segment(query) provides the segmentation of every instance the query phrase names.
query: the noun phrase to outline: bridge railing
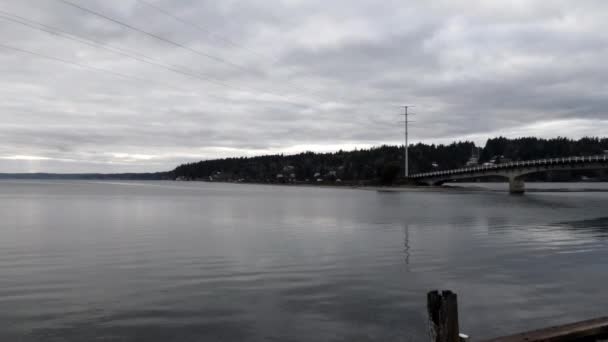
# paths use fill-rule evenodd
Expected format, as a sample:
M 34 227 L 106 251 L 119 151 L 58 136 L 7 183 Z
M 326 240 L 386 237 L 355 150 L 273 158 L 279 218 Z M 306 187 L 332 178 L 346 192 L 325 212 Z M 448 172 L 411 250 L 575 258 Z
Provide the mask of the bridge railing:
M 510 162 L 502 164 L 484 165 L 472 167 L 430 172 L 416 174 L 409 176 L 413 179 L 452 175 L 457 174 L 481 172 L 490 170 L 507 169 L 530 166 L 540 166 L 560 164 L 565 164 L 585 162 L 604 162 L 608 161 L 608 155 L 597 155 L 595 156 L 573 157 L 551 158 L 535 160 Z

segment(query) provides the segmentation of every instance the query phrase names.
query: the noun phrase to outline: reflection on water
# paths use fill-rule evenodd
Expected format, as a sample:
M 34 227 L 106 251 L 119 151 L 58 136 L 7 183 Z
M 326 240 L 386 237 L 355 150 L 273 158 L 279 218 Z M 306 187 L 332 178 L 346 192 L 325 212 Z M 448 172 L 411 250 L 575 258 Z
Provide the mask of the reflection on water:
M 583 232 L 595 232 L 594 236 L 604 238 L 608 237 L 608 217 L 600 217 L 600 218 L 584 220 L 557 223 L 567 229 L 569 228 L 579 230 Z
M 602 287 L 608 280 L 605 264 L 608 260 L 607 193 L 531 193 L 523 197 L 491 192 L 428 193 L 424 192 L 383 193 L 357 190 L 162 182 L 69 182 L 1 181 L 0 186 L 0 341 L 269 341 L 420 341 L 426 334 L 425 306 L 426 292 L 433 288 L 451 289 L 459 294 L 462 330 L 479 339 L 547 325 L 604 315 L 608 300 Z
M 409 234 L 409 226 L 406 222 L 404 225 L 404 248 L 405 260 L 405 264 L 409 266 L 410 251 Z
M 570 192 L 585 191 L 594 192 L 592 191 L 608 192 L 608 183 L 604 182 L 526 182 L 526 190 L 533 192 L 543 192 L 566 191 Z M 508 182 L 499 182 L 489 183 L 475 182 L 473 183 L 452 183 L 446 184 L 455 187 L 472 187 L 492 190 L 497 191 L 508 191 Z

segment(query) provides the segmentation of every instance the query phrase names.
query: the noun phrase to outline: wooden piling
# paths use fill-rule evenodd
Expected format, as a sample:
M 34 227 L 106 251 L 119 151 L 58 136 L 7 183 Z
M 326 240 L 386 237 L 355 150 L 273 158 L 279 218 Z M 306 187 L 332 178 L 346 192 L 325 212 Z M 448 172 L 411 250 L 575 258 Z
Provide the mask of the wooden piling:
M 460 342 L 457 301 L 457 295 L 450 291 L 442 291 L 440 294 L 439 291 L 432 291 L 427 294 L 427 307 L 429 319 L 431 342 Z
M 551 327 L 533 331 L 487 340 L 484 342 L 585 342 L 608 341 L 608 317 L 603 317 L 595 319 L 574 323 Z M 427 294 L 427 306 L 429 321 L 429 330 L 431 342 L 462 342 L 468 340 L 468 336 L 459 333 L 458 309 L 457 304 L 457 295 L 450 291 L 432 291 Z

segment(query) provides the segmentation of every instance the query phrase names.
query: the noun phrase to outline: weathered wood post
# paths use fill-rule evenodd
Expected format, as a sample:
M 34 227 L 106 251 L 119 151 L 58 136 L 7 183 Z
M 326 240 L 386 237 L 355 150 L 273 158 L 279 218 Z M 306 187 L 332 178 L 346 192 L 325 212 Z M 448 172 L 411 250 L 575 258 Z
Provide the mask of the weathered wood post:
M 427 306 L 429 319 L 431 342 L 460 342 L 457 301 L 457 295 L 450 291 L 442 291 L 440 294 L 439 291 L 432 291 L 427 294 Z

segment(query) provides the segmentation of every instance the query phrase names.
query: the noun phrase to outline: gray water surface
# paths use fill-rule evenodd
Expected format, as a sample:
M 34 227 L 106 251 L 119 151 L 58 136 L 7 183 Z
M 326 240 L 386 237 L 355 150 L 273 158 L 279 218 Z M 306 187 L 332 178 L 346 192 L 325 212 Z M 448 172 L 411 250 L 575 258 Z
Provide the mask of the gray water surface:
M 608 294 L 604 291 L 608 280 L 608 193 L 531 193 L 520 197 L 498 192 L 381 192 L 361 190 L 194 183 L 158 182 L 0 181 L 0 341 L 426 341 L 425 293 L 433 288 L 450 289 L 459 294 L 461 329 L 477 339 L 560 323 L 608 315 Z

